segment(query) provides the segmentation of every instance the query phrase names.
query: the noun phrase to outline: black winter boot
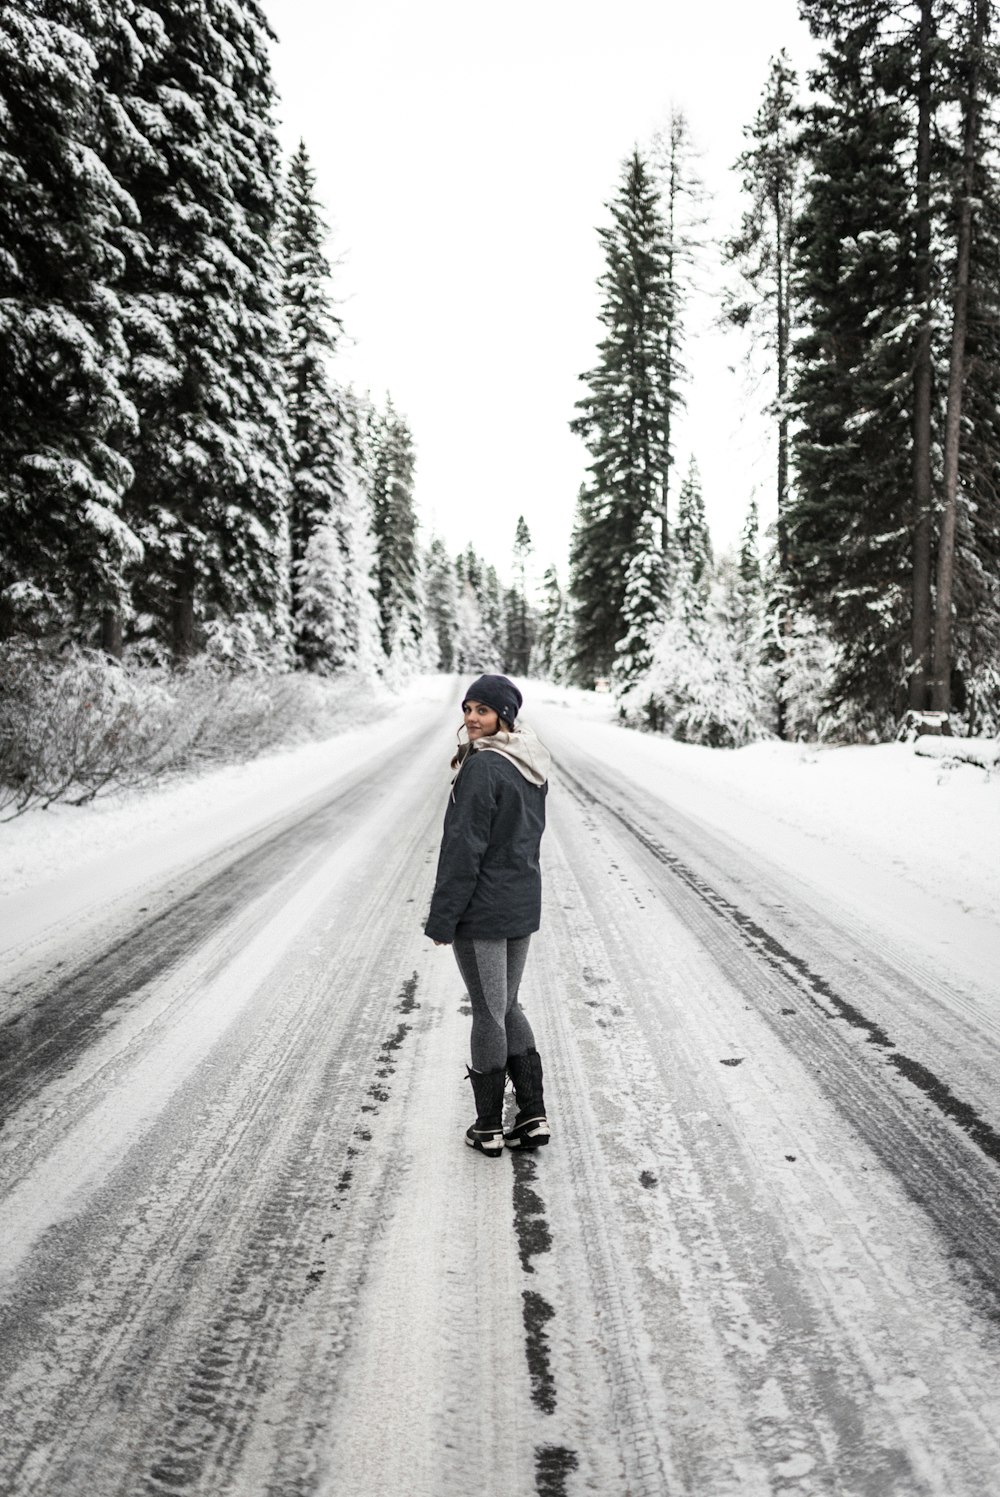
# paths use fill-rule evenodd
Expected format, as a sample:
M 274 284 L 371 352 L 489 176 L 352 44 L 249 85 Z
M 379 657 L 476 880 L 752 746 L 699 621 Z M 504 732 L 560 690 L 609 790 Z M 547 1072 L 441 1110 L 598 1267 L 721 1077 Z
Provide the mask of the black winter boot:
M 477 1111 L 476 1121 L 466 1132 L 465 1141 L 471 1147 L 491 1158 L 498 1158 L 503 1154 L 504 1140 L 502 1122 L 503 1100 L 506 1078 L 506 1073 L 502 1068 L 491 1072 L 480 1072 L 467 1068 L 468 1078 L 472 1084 Z
M 518 1110 L 513 1128 L 503 1136 L 508 1148 L 534 1149 L 547 1144 L 550 1139 L 550 1132 L 545 1113 L 542 1064 L 537 1050 L 531 1049 L 519 1055 L 508 1056 L 507 1069 L 514 1086 Z

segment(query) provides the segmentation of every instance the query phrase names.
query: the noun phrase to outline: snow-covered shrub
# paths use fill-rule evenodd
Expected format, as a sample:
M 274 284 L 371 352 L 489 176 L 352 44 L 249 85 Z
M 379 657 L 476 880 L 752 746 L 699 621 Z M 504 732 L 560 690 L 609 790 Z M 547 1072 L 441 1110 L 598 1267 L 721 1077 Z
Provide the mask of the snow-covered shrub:
M 666 614 L 650 644 L 649 663 L 641 673 L 618 690 L 620 717 L 631 726 L 665 732 L 676 739 L 716 747 L 736 747 L 770 736 L 772 716 L 771 682 L 763 664 L 755 619 L 739 598 L 732 565 L 724 558 L 710 582 L 704 575 L 697 580 L 683 555 L 675 562 Z
M 0 818 L 8 819 L 33 806 L 63 801 L 83 803 L 112 790 L 143 785 L 160 777 L 216 763 L 244 760 L 284 744 L 318 738 L 376 715 L 387 691 L 377 678 L 357 672 L 327 679 L 307 672 L 266 673 L 260 668 L 236 671 L 205 654 L 177 672 L 164 667 L 122 667 L 98 652 L 77 650 L 60 654 L 18 643 L 0 651 Z
M 0 809 L 14 815 L 34 804 L 50 804 L 59 800 L 88 801 L 109 787 L 139 783 L 157 773 L 160 754 L 159 721 L 167 710 L 168 696 L 158 679 L 135 678 L 97 652 L 75 649 L 59 655 L 24 644 L 8 644 L 0 657 Z
M 270 674 L 288 669 L 292 663 L 289 641 L 280 631 L 276 635 L 274 619 L 262 613 L 245 612 L 228 619 L 210 619 L 203 624 L 203 654 L 196 658 L 212 666 L 245 674 Z
M 714 619 L 686 619 L 673 615 L 667 619 L 655 644 L 650 669 L 618 697 L 622 718 L 632 725 L 665 732 L 679 740 L 715 747 L 738 747 L 769 735 L 763 722 L 758 684 L 741 660 L 725 630 Z
M 770 652 L 775 692 L 785 704 L 785 729 L 787 737 L 794 740 L 821 741 L 836 734 L 839 719 L 831 707 L 831 695 L 836 677 L 838 661 L 837 649 L 825 628 L 810 614 L 798 612 L 785 614 L 783 628 L 778 614 L 772 615 L 770 621 Z

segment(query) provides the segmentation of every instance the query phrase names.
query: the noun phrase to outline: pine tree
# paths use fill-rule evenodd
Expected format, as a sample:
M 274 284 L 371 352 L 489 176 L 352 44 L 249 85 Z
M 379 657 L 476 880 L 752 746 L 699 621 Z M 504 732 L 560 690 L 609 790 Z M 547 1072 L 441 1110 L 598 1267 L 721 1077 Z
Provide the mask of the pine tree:
M 287 440 L 282 399 L 280 281 L 276 252 L 278 151 L 272 119 L 274 92 L 268 61 L 269 31 L 257 0 L 207 0 L 194 10 L 183 0 L 156 0 L 162 42 L 137 81 L 129 108 L 144 124 L 151 151 L 136 162 L 126 184 L 140 210 L 141 230 L 125 259 L 123 295 L 131 353 L 130 390 L 139 412 L 139 435 L 128 451 L 136 476 L 127 498 L 127 514 L 147 548 L 135 593 L 150 627 L 183 659 L 196 647 L 199 620 L 254 615 L 273 637 L 286 634 L 288 605 Z
M 795 296 L 804 328 L 796 342 L 792 406 L 801 426 L 794 440 L 797 487 L 788 509 L 788 576 L 795 599 L 829 623 L 841 645 L 834 696 L 846 708 L 849 703 L 859 730 L 890 731 L 901 701 L 910 623 L 910 592 L 912 437 L 911 378 L 912 272 L 908 235 L 909 184 L 904 164 L 909 120 L 897 87 L 897 63 L 876 44 L 881 17 L 876 5 L 856 4 L 857 15 L 830 10 L 818 83 L 822 89 L 804 128 L 809 184 L 797 232 Z
M 967 0 L 959 7 L 961 31 L 958 49 L 964 65 L 960 95 L 962 118 L 961 164 L 956 187 L 957 229 L 948 377 L 943 449 L 942 512 L 938 542 L 933 625 L 931 704 L 938 711 L 950 711 L 952 705 L 955 581 L 964 393 L 968 376 L 968 336 L 973 277 L 972 257 L 975 222 L 984 187 L 980 162 L 983 143 L 984 92 L 997 90 L 996 71 L 988 66 L 984 55 L 990 28 L 991 12 L 988 0 Z
M 489 630 L 483 611 L 483 580 L 485 568 L 470 543 L 465 551 L 456 559 L 455 568 L 458 593 L 456 616 L 455 669 L 463 673 L 473 672 L 495 671 L 499 664 L 496 643 Z
M 297 656 L 304 666 L 324 675 L 343 669 L 350 659 L 345 555 L 340 529 L 335 519 L 328 516 L 318 520 L 309 533 L 302 554 L 294 565 L 293 580 L 294 611 L 293 624 Z
M 1000 626 L 987 584 L 996 552 L 995 414 L 998 395 L 996 365 L 988 352 L 996 335 L 997 242 L 990 209 L 997 196 L 997 72 L 988 40 L 990 12 L 979 0 L 915 0 L 901 7 L 884 0 L 803 0 L 803 12 L 826 45 L 820 79 L 828 97 L 813 109 L 808 137 L 819 224 L 839 225 L 843 265 L 828 251 L 825 288 L 817 292 L 816 226 L 807 213 L 800 242 L 810 303 L 805 318 L 821 336 L 805 343 L 807 369 L 802 394 L 805 506 L 797 506 L 796 592 L 807 603 L 806 574 L 816 583 L 816 604 L 838 640 L 835 699 L 861 730 L 890 731 L 905 687 L 911 707 L 927 707 L 931 685 L 932 573 L 935 622 L 934 704 L 963 703 L 967 671 L 977 672 L 986 632 Z M 828 495 L 824 510 L 814 457 L 823 447 Z M 823 364 L 827 390 L 807 387 Z
M 779 565 L 785 570 L 788 562 L 787 520 L 789 469 L 789 365 L 793 319 L 792 243 L 794 225 L 799 207 L 801 166 L 795 121 L 797 78 L 784 51 L 772 60 L 769 77 L 756 118 L 746 132 L 750 143 L 736 163 L 748 202 L 738 231 L 724 246 L 726 256 L 740 271 L 743 294 L 729 296 L 726 311 L 731 322 L 752 332 L 754 349 L 760 349 L 771 363 L 772 383 L 768 410 L 774 420 L 777 450 L 776 489 Z
M 658 543 L 653 515 L 646 515 L 640 534 L 640 545 L 630 562 L 626 577 L 625 610 L 627 631 L 618 644 L 614 672 L 615 686 L 620 695 L 627 697 L 631 688 L 647 674 L 652 663 L 654 648 L 667 614 L 668 582 L 665 555 Z M 642 705 L 648 727 L 655 730 L 662 726 L 656 697 L 651 695 Z
M 342 474 L 343 498 L 340 529 L 346 561 L 345 583 L 349 649 L 348 665 L 351 669 L 368 676 L 381 672 L 386 664 L 381 641 L 381 620 L 377 597 L 377 548 L 373 527 L 372 507 L 364 476 L 359 470 L 349 449 L 345 456 L 345 466 Z
M 556 635 L 564 608 L 564 598 L 555 565 L 551 564 L 544 572 L 541 589 L 541 607 L 538 630 L 536 635 L 529 669 L 531 675 L 543 678 L 554 679 L 553 673 Z
M 411 666 L 420 658 L 423 642 L 425 604 L 417 537 L 417 523 L 413 494 L 415 456 L 412 438 L 406 421 L 397 413 L 390 399 L 376 428 L 372 488 L 374 531 L 377 548 L 377 593 L 381 623 L 381 642 L 387 657 Z
M 426 571 L 429 622 L 437 640 L 437 658 L 435 669 L 450 672 L 456 668 L 456 657 L 458 621 L 458 585 L 454 566 L 441 539 L 433 536 L 428 549 Z
M 667 129 L 654 135 L 650 154 L 659 179 L 665 234 L 665 281 L 668 313 L 665 329 L 664 366 L 667 373 L 668 393 L 664 413 L 664 445 L 668 460 L 664 469 L 659 528 L 661 542 L 665 547 L 669 533 L 668 503 L 673 455 L 672 431 L 674 408 L 684 406 L 682 390 L 689 374 L 682 358 L 686 336 L 686 315 L 692 285 L 704 243 L 707 219 L 704 209 L 706 191 L 697 169 L 696 154 L 686 116 L 682 110 L 672 106 Z
M 964 429 L 956 512 L 952 689 L 952 709 L 964 713 L 969 733 L 1000 733 L 1000 189 L 998 152 L 995 143 L 979 157 L 980 191 L 972 241 L 966 353 L 966 375 L 963 398 Z M 995 129 L 995 117 L 986 116 L 984 127 Z
M 508 626 L 505 597 L 496 568 L 490 563 L 483 567 L 480 600 L 480 609 L 485 631 L 490 643 L 491 654 L 494 661 L 503 662 L 505 658 L 505 649 L 508 632 Z
M 755 587 L 759 585 L 761 577 L 761 567 L 759 551 L 759 517 L 757 504 L 755 498 L 750 504 L 741 537 L 738 559 L 738 570 L 741 581 L 746 587 Z
M 712 556 L 712 548 L 697 465 L 692 455 L 678 499 L 677 516 L 673 531 L 670 550 L 673 563 L 672 595 L 679 601 L 682 613 L 686 616 L 703 613 L 708 594 Z
M 618 194 L 608 206 L 612 223 L 598 232 L 607 263 L 598 284 L 602 294 L 600 318 L 605 330 L 596 367 L 582 377 L 590 388 L 571 427 L 584 439 L 590 455 L 589 475 L 578 510 L 571 555 L 571 591 L 577 605 L 575 663 L 577 678 L 586 684 L 610 671 L 617 641 L 626 633 L 624 610 L 625 574 L 639 546 L 645 516 L 662 516 L 670 456 L 668 441 L 669 410 L 676 399 L 676 370 L 671 367 L 669 349 L 671 306 L 667 269 L 668 247 L 659 194 L 644 158 L 636 150 L 624 164 Z
M 122 497 L 133 475 L 124 452 L 136 416 L 123 381 L 127 354 L 116 287 L 122 269 L 115 234 L 136 219 L 135 204 L 101 159 L 113 110 L 101 62 L 128 29 L 128 11 L 97 0 L 30 0 L 0 9 L 0 175 L 0 341 L 5 355 L 0 400 L 0 633 L 65 631 L 85 639 L 92 637 L 104 613 L 127 607 L 126 568 L 143 554 L 141 544 L 122 512 Z
M 532 549 L 531 534 L 522 514 L 517 521 L 513 551 L 515 582 L 505 595 L 506 641 L 504 654 L 508 671 L 516 675 L 524 675 L 528 671 L 535 635 L 534 617 L 528 598 L 527 566 Z
M 289 528 L 290 535 L 292 624 L 297 659 L 308 668 L 325 671 L 343 668 L 352 652 L 347 604 L 347 538 L 344 532 L 345 491 L 343 474 L 348 458 L 342 401 L 332 382 L 331 364 L 343 326 L 333 310 L 330 288 L 330 265 L 323 248 L 327 233 L 315 196 L 315 176 L 303 141 L 291 159 L 284 196 L 282 255 L 287 333 L 284 350 L 286 407 L 291 444 Z M 321 597 L 330 611 L 326 617 L 317 606 Z

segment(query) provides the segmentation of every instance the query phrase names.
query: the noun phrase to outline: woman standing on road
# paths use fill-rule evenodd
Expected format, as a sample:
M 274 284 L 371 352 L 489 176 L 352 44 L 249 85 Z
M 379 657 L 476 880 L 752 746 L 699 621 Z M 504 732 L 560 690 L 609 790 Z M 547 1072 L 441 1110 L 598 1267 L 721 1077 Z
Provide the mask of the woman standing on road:
M 438 945 L 452 945 L 472 1006 L 471 1068 L 469 1072 L 478 1116 L 465 1135 L 467 1145 L 490 1157 L 500 1157 L 504 1147 L 530 1149 L 546 1144 L 550 1136 L 544 1106 L 541 1063 L 530 1026 L 517 999 L 531 935 L 539 928 L 541 900 L 539 845 L 545 822 L 545 802 L 550 755 L 529 727 L 516 725 L 523 697 L 517 687 L 503 675 L 482 675 L 469 687 L 462 704 L 466 737 L 451 765 L 456 771 L 447 810 L 434 890 L 425 932 Z M 513 1128 L 505 1136 L 501 1122 L 506 1074 L 513 1080 L 518 1110 Z

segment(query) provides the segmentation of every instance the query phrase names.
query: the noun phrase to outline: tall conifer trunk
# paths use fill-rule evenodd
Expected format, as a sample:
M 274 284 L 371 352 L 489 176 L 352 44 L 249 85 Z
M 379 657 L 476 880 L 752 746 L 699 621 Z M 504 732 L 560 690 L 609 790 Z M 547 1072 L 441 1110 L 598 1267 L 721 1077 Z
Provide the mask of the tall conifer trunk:
M 777 152 L 773 199 L 775 250 L 777 409 L 777 553 L 780 578 L 787 577 L 789 566 L 788 524 L 787 520 L 789 471 L 789 423 L 787 409 L 790 330 L 790 262 L 791 223 L 787 221 L 788 184 L 785 179 L 782 141 Z M 780 740 L 787 738 L 787 704 L 785 698 L 786 673 L 783 659 L 778 665 L 777 674 L 776 732 Z M 782 612 L 780 628 L 783 636 L 787 631 L 789 621 L 786 609 Z
M 963 386 L 965 378 L 965 351 L 968 317 L 969 285 L 977 150 L 979 131 L 979 86 L 982 47 L 985 36 L 989 0 L 970 0 L 969 45 L 967 83 L 964 102 L 962 171 L 950 363 L 945 426 L 942 521 L 938 547 L 934 625 L 932 708 L 947 712 L 951 707 L 952 643 L 954 567 Z
M 911 633 L 912 667 L 909 683 L 909 706 L 916 711 L 926 709 L 931 652 L 931 536 L 932 514 L 931 427 L 932 394 L 931 269 L 931 206 L 930 195 L 931 151 L 933 0 L 922 0 L 918 38 L 917 142 L 916 149 L 916 216 L 914 229 L 915 299 L 920 317 L 914 352 L 912 602 L 912 622 Z
M 175 573 L 171 603 L 171 642 L 174 666 L 181 665 L 192 657 L 195 651 L 194 566 L 189 557 L 180 562 Z
M 114 659 L 120 660 L 123 652 L 123 625 L 121 612 L 113 607 L 107 607 L 102 611 L 101 628 L 101 647 L 104 653 Z

